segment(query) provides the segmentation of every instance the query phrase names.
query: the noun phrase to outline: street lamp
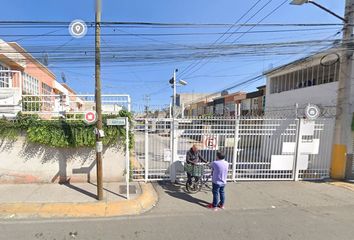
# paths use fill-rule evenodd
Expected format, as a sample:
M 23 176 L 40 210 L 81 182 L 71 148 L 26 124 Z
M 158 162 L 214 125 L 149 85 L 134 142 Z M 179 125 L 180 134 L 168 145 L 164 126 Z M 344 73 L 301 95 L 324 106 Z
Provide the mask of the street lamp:
M 289 4 L 296 5 L 302 5 L 306 3 L 310 3 L 318 7 L 334 16 L 338 18 L 344 22 L 347 23 L 347 20 L 344 18 L 338 15 L 327 8 L 317 3 L 312 0 L 294 0 Z
M 171 176 L 170 177 L 173 183 L 176 179 L 176 167 L 175 162 L 177 161 L 178 157 L 177 153 L 178 143 L 178 136 L 177 132 L 178 126 L 178 121 L 176 121 L 176 108 L 177 102 L 176 95 L 176 90 L 177 84 L 184 86 L 187 85 L 187 82 L 183 80 L 179 80 L 177 83 L 177 80 L 176 75 L 179 69 L 175 69 L 173 73 L 173 77 L 169 80 L 169 82 L 172 86 L 173 90 L 173 94 L 172 113 L 172 117 L 171 136 L 172 136 L 171 141 L 172 159 L 172 163 L 170 171 Z
M 301 5 L 305 3 L 308 3 L 310 1 L 308 0 L 294 0 L 289 4 L 296 5 Z
M 177 103 L 177 96 L 176 98 L 177 92 L 177 85 L 184 86 L 186 86 L 188 84 L 187 81 L 183 80 L 176 80 L 176 75 L 178 71 L 178 69 L 175 69 L 173 75 L 173 76 L 169 81 L 173 89 L 173 95 L 172 108 L 173 116 L 175 115 Z

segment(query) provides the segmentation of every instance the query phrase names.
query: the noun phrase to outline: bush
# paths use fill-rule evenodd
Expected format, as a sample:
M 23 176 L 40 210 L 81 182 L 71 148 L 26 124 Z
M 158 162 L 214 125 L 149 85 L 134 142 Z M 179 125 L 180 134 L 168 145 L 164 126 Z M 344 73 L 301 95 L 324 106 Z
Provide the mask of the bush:
M 11 139 L 15 139 L 22 131 L 26 132 L 27 140 L 30 142 L 42 144 L 53 147 L 91 147 L 95 146 L 95 135 L 94 133 L 95 125 L 86 125 L 82 120 L 73 120 L 69 121 L 65 120 L 39 120 L 38 116 L 34 115 L 21 115 L 20 113 L 15 121 L 11 121 L 4 119 L 0 119 L 0 137 Z M 124 117 L 128 117 L 131 122 L 131 114 L 125 111 L 121 111 L 118 115 L 109 115 L 103 117 L 105 136 L 103 139 L 103 144 L 107 146 L 120 142 L 125 145 L 125 139 L 126 132 L 124 126 L 109 126 L 105 125 L 107 118 Z M 129 133 L 130 144 L 129 148 L 133 148 L 134 140 L 132 132 Z

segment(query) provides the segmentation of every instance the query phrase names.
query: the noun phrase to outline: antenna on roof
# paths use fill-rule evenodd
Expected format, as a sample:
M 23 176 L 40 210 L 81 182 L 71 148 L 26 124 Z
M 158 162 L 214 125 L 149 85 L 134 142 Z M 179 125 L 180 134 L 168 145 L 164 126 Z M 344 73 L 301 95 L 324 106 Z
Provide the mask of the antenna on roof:
M 63 83 L 66 83 L 67 80 L 66 79 L 65 73 L 63 72 L 61 72 L 61 78 Z
M 43 52 L 42 59 L 41 61 L 44 66 L 48 66 L 49 64 L 49 56 L 47 52 Z

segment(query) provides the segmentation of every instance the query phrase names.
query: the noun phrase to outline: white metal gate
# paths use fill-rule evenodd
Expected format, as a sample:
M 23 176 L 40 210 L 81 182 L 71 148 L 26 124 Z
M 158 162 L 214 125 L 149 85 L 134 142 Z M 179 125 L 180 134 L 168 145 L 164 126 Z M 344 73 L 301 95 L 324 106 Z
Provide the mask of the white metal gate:
M 180 176 L 184 176 L 183 167 L 186 153 L 193 144 L 197 144 L 202 155 L 209 161 L 215 160 L 217 150 L 223 151 L 230 165 L 228 179 L 233 180 L 288 180 L 311 179 L 321 179 L 329 177 L 332 138 L 334 123 L 334 119 L 321 119 L 314 121 L 308 121 L 304 119 L 278 119 L 258 118 L 228 119 L 206 118 L 195 118 L 191 119 L 175 119 L 174 124 L 172 119 L 137 119 L 134 129 L 135 133 L 135 154 L 132 171 L 133 179 L 146 181 L 155 180 L 174 179 Z

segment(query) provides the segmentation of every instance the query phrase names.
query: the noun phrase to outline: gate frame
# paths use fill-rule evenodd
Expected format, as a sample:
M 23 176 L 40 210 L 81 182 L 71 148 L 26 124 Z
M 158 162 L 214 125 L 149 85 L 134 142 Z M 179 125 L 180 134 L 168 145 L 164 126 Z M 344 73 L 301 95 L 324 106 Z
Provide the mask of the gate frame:
M 144 146 L 144 152 L 145 158 L 142 163 L 144 162 L 144 179 L 140 179 L 146 182 L 150 181 L 149 177 L 150 171 L 149 166 L 149 162 L 151 159 L 149 155 L 149 145 L 151 142 L 149 139 L 150 130 L 149 128 L 150 120 L 158 120 L 171 123 L 169 125 L 169 144 L 171 152 L 170 167 L 169 172 L 162 178 L 174 182 L 175 182 L 177 177 L 177 169 L 176 162 L 179 160 L 178 155 L 178 149 L 180 136 L 179 135 L 179 128 L 184 128 L 179 123 L 185 119 L 192 120 L 227 120 L 231 121 L 234 120 L 235 127 L 234 128 L 234 141 L 233 139 L 234 146 L 232 151 L 233 155 L 232 159 L 229 159 L 232 170 L 229 180 L 234 181 L 242 181 L 248 179 L 236 178 L 237 162 L 240 152 L 239 151 L 241 124 L 241 120 L 248 120 L 252 121 L 252 119 L 246 118 L 245 119 L 239 118 L 232 119 L 210 118 L 186 118 L 182 119 L 172 118 L 150 118 L 140 119 L 144 125 L 144 131 L 140 131 L 144 134 Z M 321 134 L 331 134 L 333 133 L 324 131 L 329 127 L 325 124 L 330 124 L 330 131 L 332 131 L 332 125 L 333 119 L 324 119 L 310 120 L 299 118 L 283 119 L 261 118 L 257 118 L 257 120 L 290 120 L 294 121 L 296 130 L 295 133 L 295 139 L 294 160 L 292 170 L 292 174 L 287 178 L 272 179 L 272 180 L 297 181 L 307 179 L 300 176 L 303 172 L 299 168 L 299 157 L 302 153 L 301 148 L 303 136 L 307 135 L 301 132 L 302 127 L 303 129 L 303 124 L 309 121 L 314 121 L 317 138 L 322 138 L 321 143 L 328 140 L 323 140 Z M 327 158 L 317 158 L 313 159 L 315 164 L 326 164 L 320 168 L 309 168 L 309 174 L 317 174 L 315 170 L 319 170 L 319 179 L 326 178 L 327 174 L 322 172 L 327 170 Z M 262 180 L 267 180 L 266 177 L 259 177 L 261 178 L 255 177 L 253 181 Z M 327 157 L 327 153 L 320 150 L 320 154 Z M 308 178 L 313 180 L 317 179 L 316 176 Z M 282 148 L 281 144 L 277 146 L 278 150 Z M 322 124 L 324 124 L 323 129 L 318 126 Z M 325 142 L 323 144 L 329 144 L 329 142 Z M 158 180 L 160 179 L 152 179 L 152 181 Z M 310 173 L 312 169 L 314 173 Z M 166 130 L 168 128 L 162 128 Z

